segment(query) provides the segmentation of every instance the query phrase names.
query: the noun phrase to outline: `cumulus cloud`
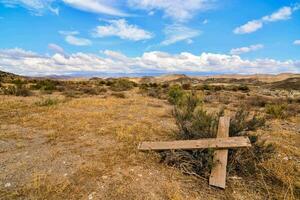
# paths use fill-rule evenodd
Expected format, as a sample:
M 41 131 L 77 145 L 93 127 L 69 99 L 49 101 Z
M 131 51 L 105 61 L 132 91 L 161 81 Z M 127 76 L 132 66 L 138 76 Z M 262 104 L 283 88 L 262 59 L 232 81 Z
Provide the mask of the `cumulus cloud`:
M 20 6 L 25 8 L 29 10 L 32 14 L 36 15 L 40 15 L 39 16 L 43 14 L 48 10 L 57 15 L 59 15 L 59 10 L 58 8 L 54 8 L 53 9 L 52 4 L 55 0 L 0 0 L 0 3 L 4 4 L 5 6 L 12 7 Z
M 95 30 L 94 31 L 93 36 L 96 37 L 103 38 L 101 37 L 115 36 L 120 38 L 134 41 L 145 40 L 149 39 L 153 37 L 153 34 L 147 31 L 142 29 L 135 25 L 128 24 L 126 20 L 122 19 L 118 19 L 120 20 L 107 20 L 108 24 L 103 26 L 97 26 Z
M 262 28 L 264 24 L 268 23 L 273 22 L 279 21 L 286 20 L 290 19 L 294 11 L 298 10 L 298 8 L 296 7 L 286 7 L 288 6 L 280 8 L 278 11 L 277 11 L 273 13 L 270 15 L 265 16 L 260 19 L 256 20 L 252 20 L 243 25 L 239 27 L 235 28 L 233 32 L 236 34 L 248 34 L 256 31 Z
M 168 25 L 164 30 L 164 34 L 166 35 L 166 39 L 160 43 L 162 44 L 160 45 L 165 45 L 165 46 L 173 44 L 181 41 L 185 41 L 189 44 L 193 43 L 192 38 L 193 38 L 199 35 L 200 35 L 201 32 L 179 24 Z
M 82 10 L 83 11 L 95 13 L 100 14 L 105 14 L 114 16 L 118 16 L 122 17 L 127 16 L 129 15 L 120 10 L 111 6 L 111 2 L 113 1 L 97 0 L 63 0 L 64 3 L 76 9 Z
M 91 40 L 84 38 L 76 36 L 77 35 L 80 33 L 77 31 L 59 31 L 60 34 L 65 36 L 65 41 L 70 44 L 72 45 L 79 46 L 87 46 L 92 45 L 92 44 Z
M 295 45 L 300 45 L 300 40 L 296 40 L 292 43 Z
M 138 9 L 146 10 L 148 11 L 159 10 L 163 11 L 165 16 L 177 21 L 186 21 L 192 18 L 197 12 L 201 11 L 206 10 L 212 7 L 215 0 L 184 0 L 186 1 L 178 0 L 171 0 L 173 1 L 167 0 L 128 0 L 128 5 L 133 8 Z
M 260 49 L 264 48 L 265 47 L 261 44 L 257 44 L 255 45 L 251 45 L 247 47 L 235 48 L 230 51 L 230 54 L 237 55 L 246 53 L 259 50 Z
M 104 56 L 93 54 L 80 53 L 75 53 L 68 56 L 57 53 L 51 56 L 44 56 L 28 51 L 21 49 L 5 49 L 0 51 L 0 70 L 2 70 L 27 75 L 36 75 L 59 74 L 64 75 L 76 72 L 105 73 L 120 73 L 124 72 L 131 73 L 155 71 L 175 73 L 178 72 L 192 72 L 215 73 L 272 73 L 289 72 L 300 73 L 300 61 L 294 61 L 290 60 L 284 61 L 280 61 L 272 59 L 259 59 L 251 60 L 243 59 L 237 55 L 232 55 L 208 53 L 203 53 L 199 55 L 195 55 L 187 52 L 183 52 L 179 54 L 172 54 L 157 51 L 147 52 L 138 57 L 129 57 L 119 52 L 109 51 L 103 51 Z

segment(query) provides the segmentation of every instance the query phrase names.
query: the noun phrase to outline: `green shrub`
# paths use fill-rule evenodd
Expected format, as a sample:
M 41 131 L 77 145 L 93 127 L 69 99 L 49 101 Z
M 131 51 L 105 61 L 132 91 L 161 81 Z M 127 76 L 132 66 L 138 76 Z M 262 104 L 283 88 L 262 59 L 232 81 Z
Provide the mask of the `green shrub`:
M 56 90 L 58 85 L 60 85 L 60 82 L 58 81 L 47 79 L 45 80 L 37 80 L 36 85 L 35 83 L 32 87 L 32 89 L 41 90 L 49 91 Z
M 185 93 L 179 85 L 174 85 L 169 89 L 168 96 L 168 101 L 172 104 L 177 105 L 175 104 L 179 104 L 180 101 L 183 97 Z
M 271 146 L 265 147 L 262 143 L 258 144 L 256 137 L 248 135 L 247 131 L 256 129 L 264 125 L 265 120 L 255 115 L 251 118 L 248 113 L 244 108 L 240 108 L 232 118 L 230 125 L 230 136 L 249 136 L 251 141 L 253 146 L 251 148 L 234 150 L 229 150 L 228 163 L 228 170 L 230 174 L 237 174 L 240 176 L 244 176 L 255 175 L 259 170 L 257 167 L 258 163 L 267 158 L 272 150 Z M 198 97 L 193 93 L 187 93 L 179 105 L 175 105 L 174 112 L 174 116 L 179 130 L 177 133 L 178 139 L 192 139 L 211 138 L 216 137 L 216 135 L 219 117 L 223 115 L 223 111 L 214 114 L 210 114 L 205 111 L 202 106 L 202 99 Z M 200 149 L 198 150 L 186 150 L 164 151 L 160 152 L 162 161 L 169 165 L 179 168 L 182 172 L 190 175 L 201 176 L 207 178 L 213 165 L 212 159 L 214 150 L 210 149 Z M 255 154 L 259 152 L 259 156 Z
M 108 85 L 109 85 L 111 90 L 114 91 L 127 91 L 132 89 L 137 86 L 137 84 L 133 82 L 126 79 L 117 79 L 117 80 L 110 82 L 108 80 Z
M 286 117 L 286 111 L 285 113 L 287 106 L 286 104 L 269 104 L 267 105 L 266 106 L 266 113 L 270 116 L 274 118 L 282 119 Z
M 32 95 L 31 91 L 30 90 L 26 88 L 27 87 L 21 84 L 17 84 L 19 85 L 13 86 L 11 85 L 5 88 L 3 88 L 3 91 L 4 95 L 11 95 L 20 96 L 24 96 L 24 97 Z
M 240 85 L 236 88 L 240 91 L 247 92 L 251 91 L 250 90 L 250 88 L 246 85 Z
M 196 94 L 192 93 L 187 93 L 180 101 L 180 103 L 175 106 L 173 114 L 175 118 L 177 125 L 179 129 L 178 137 L 181 139 L 191 139 L 210 138 L 215 136 L 217 128 L 218 119 L 221 114 L 221 112 L 217 114 L 210 114 L 205 111 L 202 106 L 202 99 L 197 96 Z
M 246 108 L 244 107 L 242 107 L 238 109 L 234 117 L 232 117 L 230 124 L 230 136 L 239 136 L 243 135 L 248 131 L 253 131 L 260 127 L 264 126 L 265 124 L 265 119 L 264 117 L 260 117 L 257 115 L 253 115 L 252 117 L 248 116 L 250 115 Z
M 56 99 L 46 98 L 44 99 L 43 99 L 35 103 L 37 106 L 51 106 L 55 105 L 59 103 L 59 100 Z

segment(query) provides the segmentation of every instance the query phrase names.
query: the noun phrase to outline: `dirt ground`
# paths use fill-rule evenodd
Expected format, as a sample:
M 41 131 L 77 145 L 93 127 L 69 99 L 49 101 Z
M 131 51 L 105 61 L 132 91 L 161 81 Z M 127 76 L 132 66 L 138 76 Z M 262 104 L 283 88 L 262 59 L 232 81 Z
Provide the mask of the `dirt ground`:
M 139 152 L 136 147 L 140 141 L 151 140 L 169 140 L 174 138 L 174 133 L 177 129 L 172 113 L 172 107 L 167 101 L 142 95 L 135 89 L 126 93 L 126 98 L 120 98 L 104 95 L 75 98 L 68 98 L 56 93 L 48 95 L 26 97 L 0 96 L 0 199 L 134 199 L 170 199 L 174 200 L 187 199 L 267 199 L 271 197 L 267 189 L 262 192 L 253 187 L 255 180 L 247 180 L 232 176 L 227 176 L 227 186 L 226 191 L 208 186 L 208 180 L 182 174 L 179 170 L 161 163 L 158 154 L 150 152 Z M 278 146 L 279 152 L 276 158 L 279 167 L 286 166 L 291 162 L 299 168 L 300 154 L 300 117 L 294 117 L 288 120 L 268 120 L 266 127 L 255 132 L 255 134 Z M 47 96 L 58 99 L 59 103 L 52 106 L 40 106 L 36 103 Z M 220 105 L 212 101 L 205 106 L 210 109 L 214 109 Z M 282 199 L 292 199 L 298 197 L 287 197 L 284 190 L 278 192 Z M 239 100 L 232 98 L 230 102 L 232 111 Z

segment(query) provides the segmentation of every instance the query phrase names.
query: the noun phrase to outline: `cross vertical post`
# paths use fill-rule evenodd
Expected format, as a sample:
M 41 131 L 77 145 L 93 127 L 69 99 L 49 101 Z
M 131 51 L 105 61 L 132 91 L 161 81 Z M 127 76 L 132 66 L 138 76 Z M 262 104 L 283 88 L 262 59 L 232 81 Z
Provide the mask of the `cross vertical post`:
M 226 185 L 226 170 L 228 155 L 228 149 L 221 149 L 219 150 L 215 150 L 213 160 L 213 166 L 211 172 L 211 174 L 209 180 L 209 184 L 214 186 L 219 187 L 224 189 Z M 218 131 L 217 134 L 217 138 L 225 138 L 229 137 L 229 133 L 230 119 L 229 117 L 221 117 L 219 121 Z

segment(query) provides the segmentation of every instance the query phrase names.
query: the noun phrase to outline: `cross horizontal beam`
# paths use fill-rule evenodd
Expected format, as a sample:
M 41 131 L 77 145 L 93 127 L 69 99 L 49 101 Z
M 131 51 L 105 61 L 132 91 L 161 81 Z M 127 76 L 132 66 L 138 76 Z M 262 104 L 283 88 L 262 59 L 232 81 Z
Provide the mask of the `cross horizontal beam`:
M 230 148 L 250 147 L 251 145 L 250 140 L 246 137 L 229 137 L 227 138 L 213 138 L 197 140 L 179 140 L 175 141 L 155 142 L 143 142 L 139 144 L 138 149 L 141 150 L 168 150 L 183 149 L 188 150 L 192 149 L 213 148 L 219 149 Z

